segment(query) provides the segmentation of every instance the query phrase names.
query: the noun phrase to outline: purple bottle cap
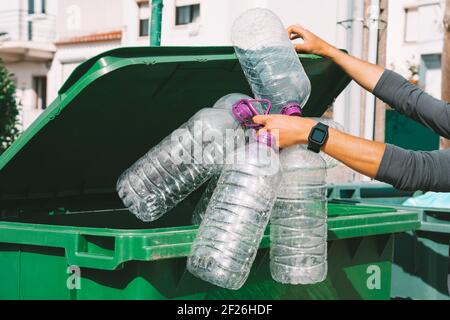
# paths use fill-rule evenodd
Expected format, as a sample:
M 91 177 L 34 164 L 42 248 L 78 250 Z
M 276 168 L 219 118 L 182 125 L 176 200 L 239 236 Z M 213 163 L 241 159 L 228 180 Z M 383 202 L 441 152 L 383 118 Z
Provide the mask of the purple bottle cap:
M 272 107 L 269 100 L 265 99 L 241 99 L 232 106 L 232 114 L 235 119 L 240 123 L 249 127 L 260 127 L 260 125 L 254 124 L 252 120 L 254 116 L 259 115 L 258 111 L 254 108 L 253 103 L 256 102 L 263 103 L 267 105 L 267 109 L 265 114 L 269 114 Z
M 297 116 L 301 117 L 302 115 L 302 109 L 301 109 L 299 104 L 297 103 L 290 103 L 288 104 L 282 108 L 281 113 L 282 115 L 293 116 Z
M 262 131 L 257 137 L 257 142 L 263 144 L 265 144 L 270 147 L 274 147 L 276 143 L 275 138 L 273 135 L 266 131 Z
M 244 124 L 245 124 L 251 121 L 254 116 L 254 114 L 249 102 L 248 99 L 242 99 L 235 103 L 232 107 L 232 113 L 234 117 L 239 123 Z

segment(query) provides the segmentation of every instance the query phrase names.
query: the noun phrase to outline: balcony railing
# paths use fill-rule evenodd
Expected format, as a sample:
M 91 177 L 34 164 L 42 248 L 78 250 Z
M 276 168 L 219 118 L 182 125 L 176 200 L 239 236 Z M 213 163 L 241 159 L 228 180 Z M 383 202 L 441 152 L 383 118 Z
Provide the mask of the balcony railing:
M 8 11 L 0 11 L 0 41 L 23 41 L 46 42 L 53 42 L 56 37 L 56 18 L 54 15 L 44 14 L 29 14 L 28 11 L 22 10 L 10 10 Z

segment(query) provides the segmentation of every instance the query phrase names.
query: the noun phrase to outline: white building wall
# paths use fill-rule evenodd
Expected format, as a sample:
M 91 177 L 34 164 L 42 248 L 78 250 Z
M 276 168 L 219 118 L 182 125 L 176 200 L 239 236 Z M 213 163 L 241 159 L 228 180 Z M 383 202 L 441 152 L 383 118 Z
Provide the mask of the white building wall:
M 148 37 L 139 37 L 139 23 L 138 19 L 139 13 L 137 2 L 134 0 L 122 0 L 122 12 L 120 24 L 122 27 L 123 32 L 124 30 L 122 41 L 122 46 L 148 45 L 149 41 Z M 150 7 L 148 10 L 150 16 Z
M 201 9 L 200 18 L 197 24 L 185 26 L 175 26 L 175 8 L 176 0 L 165 0 L 163 12 L 162 45 L 197 45 L 231 45 L 231 29 L 233 21 L 241 14 L 248 9 L 255 7 L 262 7 L 267 8 L 273 11 L 279 16 L 286 27 L 293 24 L 301 24 L 310 29 L 333 44 L 336 44 L 336 20 L 337 0 L 251 0 L 247 1 L 237 0 L 198 0 Z
M 162 35 L 161 44 L 167 46 L 193 46 L 216 45 L 230 45 L 230 34 L 230 10 L 231 2 L 220 0 L 213 1 L 209 0 L 202 0 L 197 2 L 200 3 L 200 17 L 197 23 L 179 26 L 175 25 L 175 0 L 164 0 L 162 31 Z
M 33 62 L 25 60 L 14 63 L 7 63 L 6 66 L 13 75 L 17 88 L 16 95 L 19 102 L 20 114 L 19 118 L 20 122 L 20 129 L 25 129 L 38 117 L 42 110 L 36 108 L 36 94 L 33 88 L 33 77 L 38 76 L 48 76 L 51 62 Z M 28 0 L 10 0 L 6 1 L 0 1 L 0 15 L 7 17 L 4 21 L 0 21 L 0 31 L 4 31 L 11 32 L 11 41 L 18 43 L 23 42 L 27 40 L 27 31 L 28 15 L 27 17 L 28 4 Z M 46 11 L 47 15 L 37 15 L 30 18 L 33 23 L 33 42 L 45 42 L 52 41 L 55 34 L 54 25 L 56 17 L 57 0 L 46 0 Z M 35 12 L 41 12 L 41 0 L 35 0 Z M 19 32 L 19 24 L 21 24 L 21 32 Z M 21 12 L 22 18 L 18 17 Z M 47 102 L 52 101 L 47 98 Z
M 23 62 L 13 64 L 9 64 L 7 67 L 10 72 L 14 74 L 14 78 L 17 88 L 16 95 L 19 103 L 20 113 L 20 128 L 23 129 L 27 128 L 39 115 L 42 111 L 42 109 L 37 109 L 35 103 L 36 95 L 33 89 L 33 85 L 32 81 L 34 76 L 47 76 L 49 68 L 45 63 Z
M 16 10 L 25 9 L 27 4 L 26 5 L 26 0 L 17 0 L 13 1 L 1 1 L 0 4 L 0 11 L 11 11 Z
M 56 28 L 58 32 L 58 38 L 60 39 L 94 33 L 97 32 L 102 32 L 120 29 L 122 24 L 121 19 L 123 11 L 122 2 L 125 0 L 58 0 L 58 18 Z
M 30 20 L 33 24 L 33 41 L 38 42 L 44 42 L 51 41 L 56 32 L 55 27 L 56 16 L 57 0 L 46 0 L 45 15 L 41 13 L 42 4 L 42 0 L 35 0 L 35 15 L 28 15 L 28 0 L 5 0 L 0 2 L 0 31 L 9 33 L 12 41 L 28 41 L 28 23 Z
M 406 7 L 416 3 L 418 1 L 404 0 L 397 0 L 393 1 L 389 1 L 389 8 L 387 40 L 386 61 L 387 68 L 390 68 L 406 77 L 409 76 L 408 67 L 410 63 L 418 64 L 420 58 L 417 51 L 417 43 L 409 43 L 405 42 L 405 23 L 406 19 L 405 10 Z
M 441 54 L 443 46 L 443 14 L 445 7 L 445 1 L 441 0 L 397 0 L 389 2 L 388 34 L 387 41 L 387 66 L 406 77 L 411 77 L 410 66 L 420 66 L 423 55 L 436 54 Z M 417 8 L 417 17 L 412 28 L 417 31 L 416 41 L 412 42 L 405 41 L 406 23 L 405 8 Z M 440 80 L 438 83 L 434 82 L 432 87 L 427 88 L 436 92 L 436 86 L 440 86 Z M 424 75 L 425 79 L 428 76 Z
M 58 21 L 57 16 L 57 10 L 58 0 L 46 0 L 46 15 L 41 14 L 41 4 L 42 4 L 40 0 L 35 0 L 35 11 L 36 13 L 34 17 L 30 17 L 33 23 L 33 41 L 38 42 L 46 42 L 53 41 L 57 35 L 56 22 Z M 27 7 L 27 0 L 22 0 L 23 4 L 24 11 Z
M 419 49 L 420 54 L 424 55 L 425 54 L 438 53 L 442 52 L 443 46 L 443 16 L 445 8 L 445 1 L 441 0 L 423 1 L 419 1 L 419 33 L 418 37 Z

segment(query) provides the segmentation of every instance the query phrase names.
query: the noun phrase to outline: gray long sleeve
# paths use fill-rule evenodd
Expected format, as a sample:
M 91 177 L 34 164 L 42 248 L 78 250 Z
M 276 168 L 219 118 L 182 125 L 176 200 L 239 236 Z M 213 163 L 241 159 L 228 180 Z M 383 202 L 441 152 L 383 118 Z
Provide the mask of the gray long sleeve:
M 410 151 L 388 144 L 375 179 L 389 183 L 398 189 L 415 191 L 416 190 L 446 192 L 450 192 L 450 150 L 434 151 L 429 152 L 421 151 Z M 383 74 L 375 88 L 373 94 L 401 113 L 415 120 L 445 137 L 450 139 L 450 104 L 432 97 L 394 72 L 386 70 Z
M 446 102 L 437 99 L 428 94 L 418 87 L 414 85 L 398 74 L 387 69 L 383 74 L 373 91 L 374 95 L 389 105 L 400 113 L 405 115 L 424 125 L 443 137 L 450 139 L 450 104 Z

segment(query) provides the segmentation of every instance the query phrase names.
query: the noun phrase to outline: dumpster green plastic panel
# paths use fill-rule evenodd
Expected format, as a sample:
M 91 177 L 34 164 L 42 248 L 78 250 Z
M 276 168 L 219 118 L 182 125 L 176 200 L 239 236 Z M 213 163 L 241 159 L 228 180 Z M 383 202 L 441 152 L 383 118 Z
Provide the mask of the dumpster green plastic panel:
M 414 120 L 407 117 L 394 110 L 386 110 L 385 138 L 385 142 L 391 144 L 410 150 L 430 151 L 435 150 L 439 150 L 440 140 L 439 135 Z
M 391 258 L 394 242 L 393 233 L 414 229 L 418 227 L 417 214 L 388 208 L 329 204 L 329 273 L 325 282 L 316 285 L 300 286 L 282 285 L 271 280 L 268 259 L 269 235 L 267 230 L 249 279 L 241 290 L 231 291 L 211 285 L 192 276 L 185 269 L 186 259 L 197 230 L 197 226 L 145 229 L 114 229 L 71 226 L 72 215 L 49 216 L 45 224 L 10 222 L 4 221 L 0 223 L 0 284 L 0 299 L 175 299 L 179 298 L 196 299 L 376 299 L 386 299 L 390 297 Z M 130 214 L 102 213 L 100 217 L 94 212 L 85 212 L 75 219 L 77 224 L 82 220 L 96 219 L 115 220 L 125 225 Z
M 419 228 L 417 211 L 379 207 L 338 204 L 329 204 L 329 271 L 327 280 L 317 285 L 293 286 L 278 284 L 271 279 L 268 260 L 269 237 L 267 231 L 245 287 L 237 291 L 221 289 L 195 278 L 186 271 L 185 263 L 198 227 L 190 225 L 193 209 L 203 190 L 198 190 L 161 219 L 152 223 L 142 223 L 124 208 L 115 191 L 115 183 L 119 174 L 150 148 L 184 122 L 200 108 L 212 105 L 219 97 L 232 92 L 251 93 L 232 48 L 124 48 L 104 53 L 79 66 L 60 90 L 58 97 L 32 125 L 0 158 L 0 299 L 182 299 L 388 299 L 390 295 L 391 266 L 395 234 Z M 314 56 L 300 56 L 313 85 L 312 95 L 305 109 L 306 115 L 320 116 L 350 81 L 336 65 L 327 60 Z
M 388 205 L 401 210 L 420 210 L 419 217 L 422 223 L 418 230 L 399 234 L 396 239 L 392 280 L 392 298 L 419 299 L 435 299 L 450 300 L 450 205 L 446 208 L 439 209 L 435 208 L 422 208 L 403 206 L 403 202 L 414 195 L 414 192 L 408 192 L 396 190 L 390 185 L 378 183 L 333 186 L 329 191 L 329 198 L 342 203 L 356 203 L 383 206 Z

